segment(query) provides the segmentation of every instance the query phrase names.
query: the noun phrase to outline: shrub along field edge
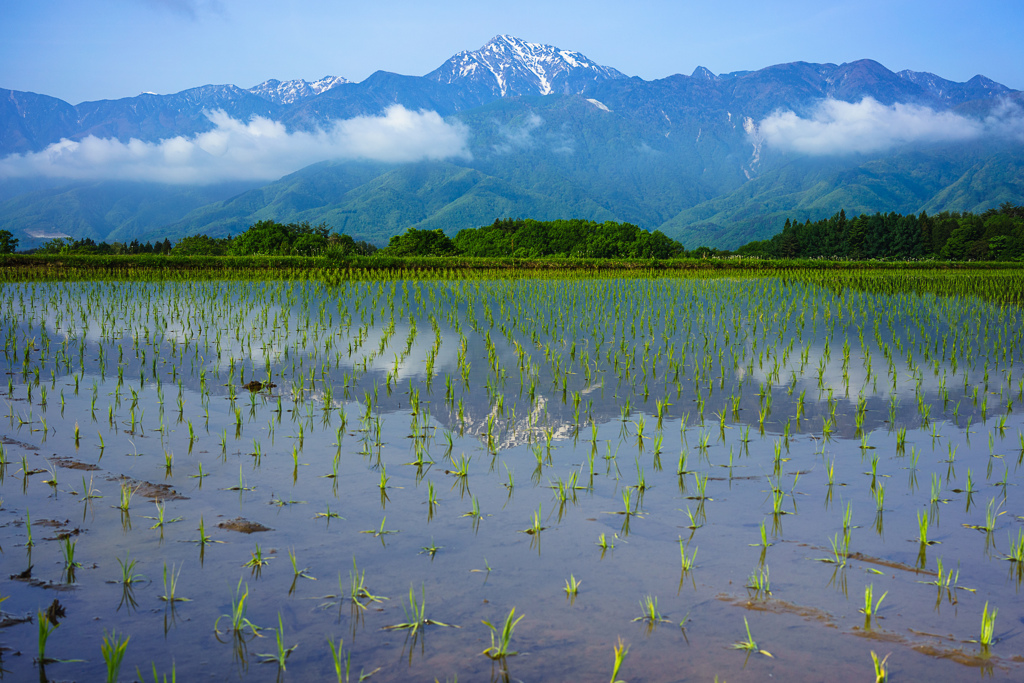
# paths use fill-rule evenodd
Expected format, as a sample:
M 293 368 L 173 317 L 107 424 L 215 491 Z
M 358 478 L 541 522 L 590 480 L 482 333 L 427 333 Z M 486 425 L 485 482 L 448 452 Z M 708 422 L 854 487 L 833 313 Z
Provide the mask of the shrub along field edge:
M 1024 262 L 957 262 L 932 260 L 910 261 L 859 261 L 808 259 L 769 259 L 732 257 L 692 259 L 638 259 L 632 260 L 568 258 L 554 257 L 531 259 L 462 257 L 458 256 L 433 257 L 355 256 L 338 257 L 324 256 L 185 256 L 146 254 L 127 255 L 55 254 L 0 254 L 0 268 L 24 271 L 97 271 L 120 272 L 164 270 L 181 271 L 230 272 L 327 270 L 392 271 L 433 271 L 442 270 L 465 271 L 485 270 L 532 271 L 653 271 L 732 270 L 748 271 L 796 269 L 803 270 L 839 269 L 916 270 L 981 270 L 1024 269 Z

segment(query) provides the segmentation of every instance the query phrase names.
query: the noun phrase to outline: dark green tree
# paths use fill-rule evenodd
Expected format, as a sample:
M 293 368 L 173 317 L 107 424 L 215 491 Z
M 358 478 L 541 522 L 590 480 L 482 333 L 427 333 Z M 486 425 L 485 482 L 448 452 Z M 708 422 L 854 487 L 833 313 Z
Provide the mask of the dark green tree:
M 410 227 L 404 234 L 391 237 L 388 245 L 381 253 L 391 256 L 446 256 L 457 255 L 459 251 L 451 239 L 440 230 L 422 230 Z
M 17 248 L 19 241 L 9 230 L 0 230 L 0 254 L 7 254 L 14 253 Z

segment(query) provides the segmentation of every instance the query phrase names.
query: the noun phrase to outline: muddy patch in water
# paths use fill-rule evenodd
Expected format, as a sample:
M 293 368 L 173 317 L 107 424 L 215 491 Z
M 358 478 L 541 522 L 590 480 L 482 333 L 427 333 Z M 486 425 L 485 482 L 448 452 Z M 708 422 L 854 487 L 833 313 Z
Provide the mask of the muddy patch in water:
M 218 528 L 248 534 L 260 532 L 272 531 L 273 529 L 262 524 L 239 517 L 217 524 Z

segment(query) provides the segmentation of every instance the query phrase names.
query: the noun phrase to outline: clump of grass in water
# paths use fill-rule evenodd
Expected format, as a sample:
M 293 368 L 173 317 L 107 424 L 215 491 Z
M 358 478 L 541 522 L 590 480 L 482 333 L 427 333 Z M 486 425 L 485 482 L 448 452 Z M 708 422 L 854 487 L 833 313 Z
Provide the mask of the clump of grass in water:
M 986 602 L 983 609 L 981 628 L 978 642 L 981 646 L 983 653 L 988 654 L 990 647 L 993 642 L 994 632 L 994 625 L 998 610 L 994 608 L 990 613 L 988 607 L 989 602 Z
M 373 529 L 360 531 L 360 533 L 372 535 L 383 540 L 383 536 L 400 533 L 398 530 L 385 530 L 386 516 L 382 518 L 382 522 L 379 529 Z
M 262 629 L 251 622 L 246 616 L 248 592 L 248 585 L 242 590 L 242 580 L 240 579 L 236 591 L 236 596 L 232 599 L 231 612 L 220 616 L 215 620 L 214 629 L 217 634 L 225 633 L 219 630 L 219 623 L 226 618 L 230 623 L 230 627 L 226 632 L 241 635 L 248 629 L 254 635 L 259 636 Z
M 578 592 L 581 582 L 575 579 L 574 575 L 570 574 L 570 579 L 566 580 L 564 590 L 566 593 L 568 598 L 574 599 Z
M 384 630 L 404 630 L 409 631 L 414 638 L 421 628 L 427 625 L 436 625 L 446 627 L 452 627 L 454 626 L 425 617 L 425 596 L 421 587 L 421 600 L 417 603 L 413 587 L 410 585 L 409 598 L 409 608 L 405 610 L 407 621 L 402 623 L 392 625 L 384 626 Z
M 340 639 L 336 648 L 332 640 L 328 639 L 328 643 L 331 651 L 331 658 L 338 683 L 346 683 L 350 680 L 351 660 L 351 652 L 345 657 L 342 648 L 344 641 Z M 361 670 L 357 680 L 361 682 L 368 679 L 380 670 L 379 667 L 368 673 Z
M 754 571 L 748 579 L 747 588 L 754 591 L 755 596 L 765 595 L 770 597 L 771 593 L 769 566 L 765 566 Z
M 258 653 L 257 656 L 263 658 L 263 663 L 276 663 L 281 671 L 286 671 L 286 660 L 290 655 L 298 647 L 298 643 L 286 649 L 283 643 L 283 625 L 281 615 L 279 611 L 278 616 L 279 627 L 276 632 L 277 653 Z
M 175 572 L 173 564 L 169 573 L 165 562 L 163 568 L 163 574 L 164 594 L 158 597 L 164 601 L 172 604 L 178 601 L 186 602 L 191 600 L 188 598 L 177 596 L 177 585 L 181 570 L 179 566 Z
M 919 531 L 918 541 L 922 546 L 933 545 L 940 543 L 940 541 L 930 540 L 928 538 L 929 516 L 927 511 L 917 512 L 917 516 Z
M 260 574 L 263 567 L 269 564 L 269 559 L 263 557 L 262 549 L 259 544 L 256 544 L 256 548 L 251 554 L 251 558 L 241 566 L 251 568 L 253 574 L 258 575 Z
M 520 532 L 535 536 L 539 535 L 541 531 L 547 528 L 541 525 L 542 509 L 542 505 L 539 505 L 537 512 L 533 513 L 532 518 L 532 526 Z
M 750 652 L 756 652 L 773 658 L 772 654 L 766 650 L 759 648 L 757 643 L 752 637 L 747 619 L 744 616 L 747 637 L 746 640 L 738 641 L 730 646 L 734 649 L 744 650 Z
M 984 525 L 978 525 L 962 524 L 963 527 L 991 533 L 994 531 L 997 518 L 1007 512 L 999 509 L 1002 505 L 1001 501 L 997 507 L 995 498 L 993 498 L 988 505 L 986 511 L 986 520 Z
M 183 517 L 178 517 L 167 520 L 165 520 L 165 509 L 162 501 L 158 501 L 155 503 L 158 516 L 144 516 L 144 518 L 154 520 L 156 523 L 149 528 L 154 529 L 160 529 L 162 534 L 164 525 L 181 521 L 182 521 Z
M 625 657 L 628 654 L 629 648 L 622 640 L 620 636 L 617 643 L 613 649 L 615 659 L 610 683 L 626 683 L 617 679 L 618 673 Z
M 869 584 L 865 589 L 865 606 L 858 611 L 865 615 L 866 621 L 866 626 L 869 626 L 873 616 L 876 616 L 882 602 L 887 595 L 887 591 L 882 594 L 875 603 L 873 600 L 873 584 Z
M 643 621 L 647 626 L 649 632 L 659 623 L 670 621 L 662 615 L 658 609 L 658 598 L 647 594 L 640 602 L 642 612 L 640 616 L 631 620 L 634 622 Z
M 365 582 L 365 571 L 359 572 L 356 562 L 355 557 L 353 557 L 353 570 L 350 574 L 350 598 L 354 604 L 361 608 L 365 609 L 369 602 L 381 602 L 389 599 L 385 597 L 373 595 L 367 588 Z M 361 603 L 360 600 L 368 600 L 367 604 Z
M 73 575 L 73 570 L 82 566 L 81 563 L 75 560 L 75 556 L 77 541 L 72 541 L 69 534 L 61 539 L 61 550 L 64 561 L 64 567 L 69 573 Z
M 681 537 L 677 540 L 680 546 L 681 562 L 681 567 L 683 572 L 688 572 L 695 568 L 695 559 L 697 554 L 698 548 L 695 547 L 693 552 L 687 557 L 685 545 L 683 540 Z
M 130 637 L 125 637 L 123 640 L 119 639 L 115 631 L 108 635 L 104 632 L 103 642 L 101 646 L 101 652 L 105 662 L 107 671 L 106 679 L 107 683 L 117 683 L 120 670 Z
M 38 638 L 38 656 L 34 661 L 42 666 L 48 663 L 73 663 L 85 661 L 78 659 L 54 659 L 46 656 L 46 649 L 49 637 L 59 625 L 58 619 L 64 616 L 63 607 L 55 600 L 52 606 L 45 611 L 37 610 Z M 41 677 L 45 679 L 45 675 Z
M 1016 539 L 1013 538 L 1012 533 L 1009 536 L 1009 543 L 1010 551 L 1008 555 L 1006 555 L 1005 559 L 1017 563 L 1024 564 L 1024 530 L 1018 529 L 1018 534 Z
M 524 618 L 524 614 L 515 619 L 515 607 L 513 607 L 507 617 L 500 632 L 497 627 L 485 620 L 481 622 L 491 630 L 491 646 L 485 649 L 482 653 L 493 660 L 501 660 L 507 657 L 518 655 L 518 651 L 510 651 L 510 643 L 515 626 Z
M 294 549 L 289 549 L 288 554 L 293 570 L 293 574 L 295 578 L 302 578 L 315 581 L 317 579 L 307 573 L 309 568 L 305 568 L 299 569 Z
M 880 660 L 875 652 L 871 650 L 876 683 L 886 683 L 888 676 L 887 661 L 891 653 L 887 654 Z
M 134 569 L 139 560 L 130 560 L 130 551 L 126 556 L 124 560 L 116 559 L 121 568 L 121 577 L 120 584 L 129 585 L 146 579 L 143 575 L 134 573 Z

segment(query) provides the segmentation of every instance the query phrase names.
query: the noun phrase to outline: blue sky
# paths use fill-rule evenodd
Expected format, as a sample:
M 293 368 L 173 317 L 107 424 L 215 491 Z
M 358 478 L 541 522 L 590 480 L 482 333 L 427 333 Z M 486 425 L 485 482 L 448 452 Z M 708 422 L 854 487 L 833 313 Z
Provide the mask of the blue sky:
M 5 29 L 0 46 L 0 87 L 43 93 L 73 102 L 134 96 L 143 91 L 169 93 L 208 83 L 229 83 L 248 88 L 268 78 L 312 80 L 330 74 L 360 81 L 377 69 L 422 76 L 460 50 L 477 48 L 499 32 L 579 51 L 598 62 L 649 80 L 691 71 L 700 64 L 718 73 L 798 60 L 837 63 L 871 57 L 894 71 L 910 68 L 963 82 L 978 72 L 1016 89 L 1024 89 L 1024 43 L 1018 35 L 1024 24 L 1024 2 L 1009 0 L 967 2 L 883 0 L 708 3 L 664 0 L 560 2 L 465 0 L 438 2 L 379 0 L 375 3 L 325 0 L 0 0 L 0 23 Z

